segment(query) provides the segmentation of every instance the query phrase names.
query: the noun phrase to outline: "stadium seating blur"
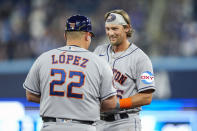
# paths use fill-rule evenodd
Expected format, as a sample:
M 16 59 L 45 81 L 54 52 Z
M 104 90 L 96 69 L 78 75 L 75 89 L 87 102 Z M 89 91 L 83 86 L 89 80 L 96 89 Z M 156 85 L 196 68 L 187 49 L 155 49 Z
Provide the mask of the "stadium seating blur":
M 133 28 L 136 30 L 131 40 L 144 50 L 147 53 L 152 56 L 193 56 L 197 55 L 197 45 L 195 41 L 197 40 L 197 28 L 195 11 L 196 4 L 195 0 L 153 0 L 149 1 L 143 0 L 138 1 L 132 0 L 126 0 L 113 2 L 113 0 L 108 0 L 104 2 L 99 0 L 84 0 L 82 5 L 78 0 L 72 0 L 72 4 L 69 0 L 61 0 L 55 1 L 45 0 L 39 1 L 41 0 L 0 0 L 0 61 L 4 60 L 17 59 L 32 58 L 36 57 L 46 50 L 65 45 L 63 36 L 65 19 L 71 15 L 76 14 L 81 14 L 89 16 L 92 19 L 93 29 L 97 37 L 92 42 L 90 49 L 91 51 L 99 44 L 107 43 L 106 41 L 104 26 L 104 13 L 113 9 L 123 9 L 128 12 L 131 18 Z

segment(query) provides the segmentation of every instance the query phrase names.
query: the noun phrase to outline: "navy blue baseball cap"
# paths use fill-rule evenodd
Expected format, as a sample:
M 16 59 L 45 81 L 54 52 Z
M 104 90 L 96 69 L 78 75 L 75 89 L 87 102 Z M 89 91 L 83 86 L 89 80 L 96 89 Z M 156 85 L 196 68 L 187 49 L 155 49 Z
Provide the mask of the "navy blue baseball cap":
M 92 27 L 90 19 L 85 16 L 79 15 L 74 15 L 69 18 L 68 19 L 66 22 L 66 26 L 65 31 L 79 31 L 90 32 L 93 38 L 95 36 L 92 31 Z

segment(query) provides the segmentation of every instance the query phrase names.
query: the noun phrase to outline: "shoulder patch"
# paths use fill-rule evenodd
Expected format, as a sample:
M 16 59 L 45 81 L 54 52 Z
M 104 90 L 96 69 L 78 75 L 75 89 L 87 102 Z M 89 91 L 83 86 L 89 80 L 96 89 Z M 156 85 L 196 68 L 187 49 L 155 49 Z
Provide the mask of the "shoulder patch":
M 146 71 L 142 73 L 140 79 L 141 77 L 141 81 L 145 84 L 152 84 L 154 80 L 154 78 L 153 74 L 149 71 Z

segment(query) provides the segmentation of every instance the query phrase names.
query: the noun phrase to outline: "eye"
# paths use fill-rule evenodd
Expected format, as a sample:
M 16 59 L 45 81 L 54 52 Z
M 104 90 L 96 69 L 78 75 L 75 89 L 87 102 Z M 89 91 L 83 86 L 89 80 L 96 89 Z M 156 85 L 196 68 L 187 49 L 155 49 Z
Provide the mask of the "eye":
M 109 31 L 109 28 L 108 27 L 104 28 L 107 30 L 105 31 Z
M 112 27 L 112 30 L 116 30 L 115 31 L 119 29 L 116 27 Z

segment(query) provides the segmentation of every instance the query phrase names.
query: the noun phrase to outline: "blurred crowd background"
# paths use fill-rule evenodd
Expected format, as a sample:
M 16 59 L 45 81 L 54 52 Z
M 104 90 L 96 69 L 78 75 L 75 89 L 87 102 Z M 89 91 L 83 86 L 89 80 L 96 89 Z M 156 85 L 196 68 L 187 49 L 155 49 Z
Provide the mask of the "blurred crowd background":
M 85 15 L 91 18 L 93 26 L 93 30 L 96 36 L 92 41 L 90 49 L 92 52 L 98 44 L 102 44 L 108 42 L 108 41 L 105 35 L 104 22 L 104 14 L 109 11 L 115 9 L 123 9 L 128 12 L 131 19 L 132 25 L 135 31 L 131 39 L 134 43 L 144 50 L 148 55 L 153 56 L 197 56 L 197 8 L 197 0 L 114 0 L 85 0 L 81 1 L 77 0 L 33 0 L 0 0 L 0 61 L 18 59 L 35 58 L 45 51 L 65 45 L 65 41 L 63 36 L 66 17 L 67 18 L 72 15 L 77 14 Z
M 129 40 L 141 48 L 144 52 L 148 54 L 152 60 L 157 90 L 154 98 L 164 99 L 169 98 L 190 98 L 197 97 L 195 93 L 197 89 L 193 87 L 197 70 L 197 0 L 111 0 L 82 0 L 84 1 L 76 0 L 8 0 L 0 0 L 0 80 L 3 91 L 0 93 L 0 97 L 25 97 L 24 89 L 22 88 L 22 84 L 34 60 L 42 53 L 51 49 L 65 46 L 64 33 L 66 19 L 73 15 L 79 14 L 87 16 L 91 19 L 93 27 L 93 31 L 96 36 L 92 39 L 92 43 L 89 49 L 91 52 L 100 44 L 110 43 L 105 33 L 105 29 L 104 16 L 106 12 L 116 9 L 124 9 L 129 15 L 131 19 L 131 25 L 134 29 L 133 35 Z M 10 90 L 14 90 L 17 92 L 10 92 Z

